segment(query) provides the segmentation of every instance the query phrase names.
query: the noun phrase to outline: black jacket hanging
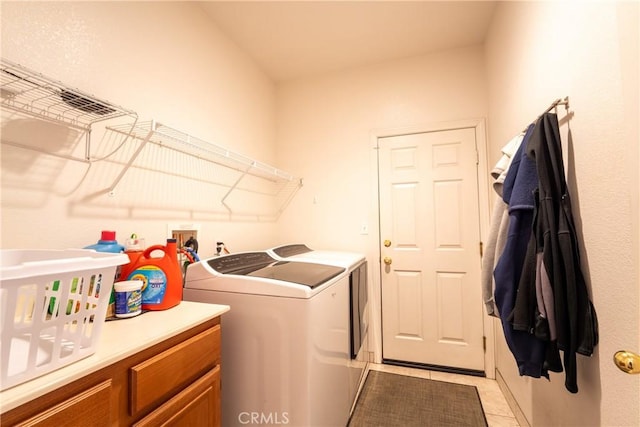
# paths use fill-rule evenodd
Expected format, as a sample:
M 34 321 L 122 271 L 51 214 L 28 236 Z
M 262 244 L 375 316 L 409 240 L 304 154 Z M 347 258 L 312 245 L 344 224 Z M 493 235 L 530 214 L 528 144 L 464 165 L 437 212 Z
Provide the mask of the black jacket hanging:
M 591 355 L 598 341 L 598 328 L 595 310 L 589 298 L 580 266 L 577 238 L 565 179 L 558 122 L 556 114 L 546 113 L 539 118 L 527 147 L 527 155 L 535 161 L 539 178 L 538 203 L 533 229 L 536 240 L 537 252 L 542 251 L 542 261 L 552 287 L 557 342 L 557 347 L 564 352 L 565 386 L 571 393 L 578 393 L 577 381 L 576 354 Z M 535 288 L 535 276 L 521 277 L 521 282 L 518 290 Z M 513 317 L 523 319 L 536 317 L 528 313 L 517 312 L 524 308 L 516 306 Z M 536 309 L 535 304 L 527 304 L 524 309 L 529 310 Z M 550 355 L 549 362 L 553 363 L 554 356 Z

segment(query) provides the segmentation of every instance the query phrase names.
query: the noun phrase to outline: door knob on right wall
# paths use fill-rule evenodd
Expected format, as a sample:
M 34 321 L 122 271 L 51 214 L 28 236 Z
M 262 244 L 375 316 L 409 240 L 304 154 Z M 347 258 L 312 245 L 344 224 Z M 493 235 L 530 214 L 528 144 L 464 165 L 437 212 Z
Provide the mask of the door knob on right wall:
M 640 355 L 627 351 L 622 350 L 615 353 L 613 358 L 616 366 L 621 370 L 626 373 L 631 374 L 640 374 Z

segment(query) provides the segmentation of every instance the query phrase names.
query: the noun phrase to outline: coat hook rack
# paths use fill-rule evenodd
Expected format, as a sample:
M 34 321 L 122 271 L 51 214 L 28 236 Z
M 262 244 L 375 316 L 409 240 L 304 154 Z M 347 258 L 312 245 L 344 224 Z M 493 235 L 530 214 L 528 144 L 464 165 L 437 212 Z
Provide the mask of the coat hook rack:
M 559 98 L 552 102 L 550 106 L 541 114 L 537 117 L 539 118 L 544 114 L 549 112 L 560 105 L 564 105 L 566 110 L 568 114 L 572 114 L 570 113 L 569 112 L 569 98 L 570 97 L 566 96 L 563 98 Z M 526 133 L 528 126 L 522 130 L 522 133 Z
M 569 96 L 564 96 L 566 97 L 557 99 L 546 109 L 544 113 L 548 113 L 549 112 L 553 109 L 560 105 L 564 105 L 566 110 L 568 111 L 569 109 Z

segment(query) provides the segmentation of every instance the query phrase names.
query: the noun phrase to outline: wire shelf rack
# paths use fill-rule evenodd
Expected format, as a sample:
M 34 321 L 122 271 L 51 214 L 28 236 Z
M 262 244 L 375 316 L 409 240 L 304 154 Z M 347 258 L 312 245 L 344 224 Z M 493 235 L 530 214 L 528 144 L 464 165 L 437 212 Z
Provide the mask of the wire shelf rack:
M 101 195 L 113 193 L 130 168 L 136 167 L 147 144 L 166 148 L 188 157 L 223 167 L 234 174 L 229 181 L 211 183 L 226 188 L 219 201 L 228 214 L 238 215 L 237 209 L 231 208 L 231 192 L 252 192 L 244 187 L 254 185 L 246 180 L 257 178 L 276 187 L 273 196 L 278 207 L 276 216 L 287 206 L 293 196 L 302 185 L 302 180 L 280 169 L 203 140 L 187 133 L 154 121 L 139 121 L 136 112 L 64 84 L 2 57 L 0 72 L 0 106 L 6 110 L 76 129 L 85 134 L 86 141 L 83 157 L 77 153 L 61 153 L 47 147 L 34 146 L 9 140 L 2 143 L 88 164 L 104 160 L 113 160 L 112 155 L 126 147 L 131 147 L 130 142 L 137 140 L 138 144 L 133 153 L 123 155 L 122 168 L 109 187 L 85 196 L 83 201 L 88 202 Z M 98 122 L 104 122 L 100 129 L 124 136 L 114 151 L 101 157 L 96 157 L 91 146 L 91 127 Z M 109 120 L 125 116 L 129 118 L 118 121 Z M 152 165 L 154 170 L 162 168 L 158 165 Z M 185 173 L 182 178 L 193 179 Z M 124 120 L 130 123 L 119 124 Z
M 116 105 L 108 101 L 97 98 L 78 89 L 71 88 L 58 81 L 54 80 L 20 65 L 2 58 L 1 63 L 1 69 L 0 98 L 2 107 L 24 113 L 42 119 L 65 123 L 70 126 L 83 130 L 88 131 L 94 123 L 127 115 L 138 117 L 135 112 Z
M 295 180 L 294 176 L 282 170 L 251 158 L 242 154 L 237 153 L 161 123 L 152 120 L 112 126 L 107 126 L 105 129 L 130 137 L 168 148 L 183 154 L 207 161 L 251 175 L 276 182 Z

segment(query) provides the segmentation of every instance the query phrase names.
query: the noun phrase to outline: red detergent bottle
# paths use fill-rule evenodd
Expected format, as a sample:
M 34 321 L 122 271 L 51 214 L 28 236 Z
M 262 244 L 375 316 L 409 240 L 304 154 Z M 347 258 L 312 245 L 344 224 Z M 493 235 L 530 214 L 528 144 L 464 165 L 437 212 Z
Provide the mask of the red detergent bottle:
M 182 299 L 182 274 L 177 257 L 177 248 L 176 239 L 167 239 L 167 246 L 159 245 L 150 246 L 143 251 L 127 251 L 131 262 L 122 268 L 121 280 L 139 280 L 143 281 L 142 292 L 142 310 L 166 310 L 179 304 Z M 152 257 L 151 253 L 157 251 L 165 252 L 163 257 Z

